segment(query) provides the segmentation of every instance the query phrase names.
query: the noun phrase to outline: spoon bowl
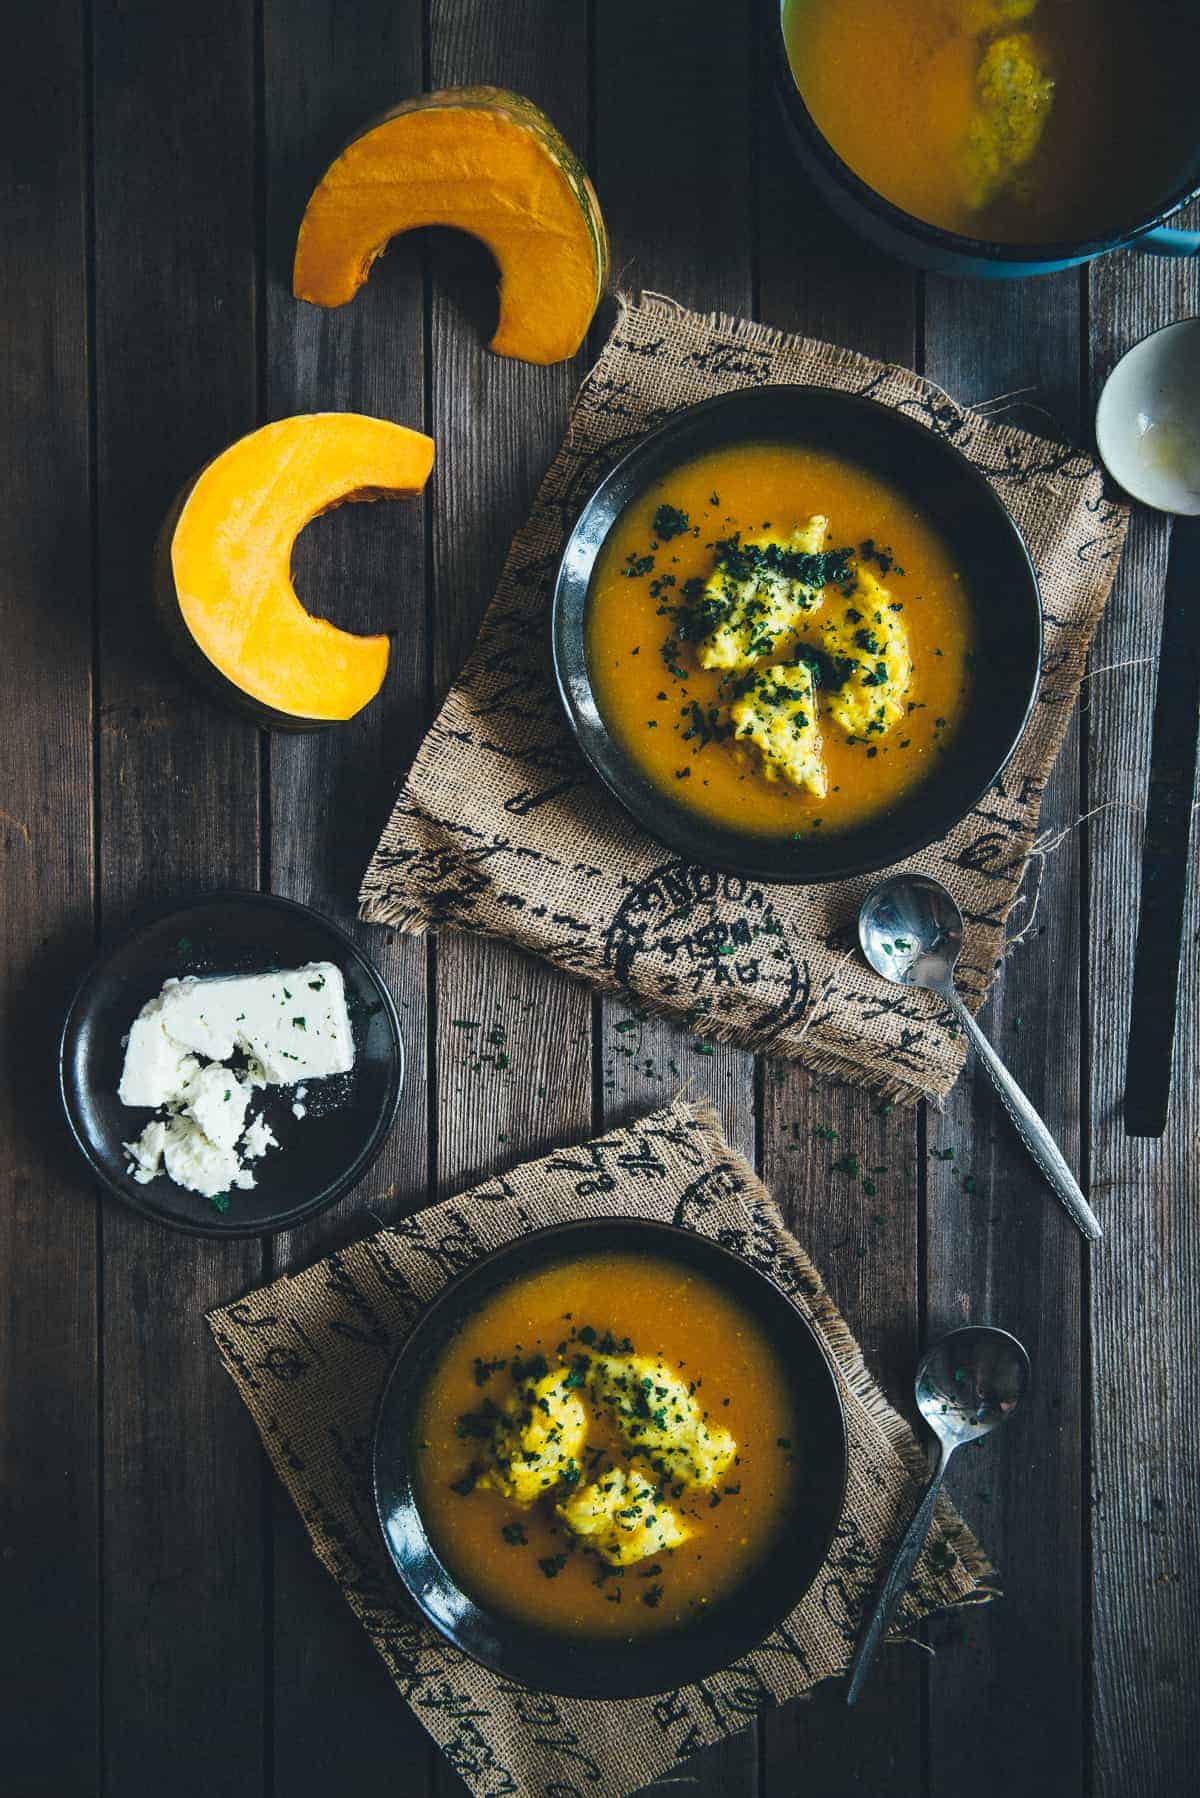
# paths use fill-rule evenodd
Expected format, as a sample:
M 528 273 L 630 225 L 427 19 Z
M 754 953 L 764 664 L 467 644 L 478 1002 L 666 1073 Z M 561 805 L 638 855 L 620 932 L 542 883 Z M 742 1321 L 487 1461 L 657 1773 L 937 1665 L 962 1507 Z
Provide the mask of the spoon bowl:
M 950 892 L 933 879 L 907 874 L 893 877 L 876 888 L 863 903 L 859 919 L 859 939 L 865 957 L 876 972 L 893 982 L 938 990 L 951 979 L 962 945 L 963 917 Z
M 915 1382 L 916 1402 L 939 1444 L 938 1460 L 921 1500 L 897 1548 L 857 1647 L 846 1702 L 855 1704 L 927 1538 L 939 1492 L 951 1457 L 959 1447 L 988 1435 L 1015 1412 L 1030 1385 L 1030 1363 L 1024 1347 L 1008 1332 L 989 1326 L 969 1326 L 951 1332 L 931 1346 L 919 1364 Z
M 969 1326 L 951 1332 L 929 1348 L 919 1367 L 915 1384 L 916 1403 L 923 1417 L 940 1440 L 956 1447 L 985 1436 L 1012 1415 L 1027 1391 L 1030 1378 L 1030 1363 L 1025 1349 L 1012 1335 L 995 1327 Z
M 866 896 L 859 913 L 859 939 L 866 960 L 880 976 L 893 983 L 932 990 L 944 1000 L 957 1024 L 971 1040 L 1023 1142 L 1064 1207 L 1087 1238 L 1099 1241 L 1102 1229 L 1045 1124 L 992 1047 L 955 987 L 954 971 L 962 945 L 963 919 L 960 908 L 945 887 L 929 877 L 901 872 L 888 878 Z

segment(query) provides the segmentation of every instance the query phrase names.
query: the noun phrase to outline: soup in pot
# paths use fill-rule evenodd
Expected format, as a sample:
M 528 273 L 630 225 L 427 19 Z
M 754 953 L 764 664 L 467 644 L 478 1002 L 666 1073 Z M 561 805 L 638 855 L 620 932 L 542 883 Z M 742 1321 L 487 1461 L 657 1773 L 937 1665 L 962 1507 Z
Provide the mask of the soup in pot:
M 791 68 L 806 106 L 830 146 L 864 183 L 911 215 L 936 226 L 989 241 L 1038 243 L 1100 236 L 1149 214 L 1195 161 L 1198 131 L 1196 105 L 1182 70 L 1195 67 L 1200 44 L 1200 6 L 1189 0 L 840 0 L 787 0 L 782 18 Z

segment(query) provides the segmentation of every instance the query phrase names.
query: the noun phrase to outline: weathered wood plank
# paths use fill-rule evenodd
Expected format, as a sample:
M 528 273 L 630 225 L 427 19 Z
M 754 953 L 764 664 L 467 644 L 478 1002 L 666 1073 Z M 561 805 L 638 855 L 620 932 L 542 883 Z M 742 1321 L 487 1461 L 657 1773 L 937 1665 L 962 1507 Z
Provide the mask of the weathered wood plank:
M 445 691 L 469 649 L 509 544 L 559 441 L 578 371 L 571 363 L 539 368 L 491 355 L 485 347 L 495 313 L 490 259 L 461 239 L 445 237 L 433 245 L 431 368 L 433 423 L 443 474 L 435 489 L 432 525 L 434 565 L 433 662 L 436 694 Z M 584 989 L 539 963 L 474 938 L 450 935 L 437 944 L 437 1185 L 442 1194 L 555 1141 L 585 1134 L 591 1120 L 590 1004 Z M 560 7 L 435 4 L 431 12 L 430 79 L 434 87 L 484 80 L 521 91 L 543 107 L 572 143 L 587 152 L 587 8 L 574 0 Z
M 354 923 L 358 886 L 404 769 L 415 752 L 428 712 L 426 558 L 427 509 L 425 499 L 345 508 L 301 533 L 293 562 L 297 589 L 317 611 L 349 629 L 393 632 L 392 659 L 383 691 L 355 720 L 308 735 L 275 734 L 270 738 L 270 887 L 315 906 L 350 930 L 379 965 L 397 1000 L 406 1039 L 406 1086 L 398 1125 L 373 1173 L 334 1216 L 314 1226 L 313 1243 L 381 1199 L 412 1203 L 426 1190 L 425 944 Z M 351 24 L 334 5 L 295 8 L 275 0 L 265 20 L 267 194 L 266 409 L 270 417 L 323 408 L 357 411 L 425 429 L 423 256 L 419 240 L 403 240 L 380 262 L 352 305 L 329 311 L 298 303 L 291 294 L 291 260 L 304 201 L 329 158 L 355 127 L 422 84 L 421 20 L 388 5 L 358 9 Z M 276 1243 L 280 1266 L 310 1252 L 309 1232 Z
M 703 31 L 695 30 L 694 10 L 681 3 L 649 8 L 632 0 L 611 0 L 597 15 L 593 85 L 596 107 L 594 172 L 614 243 L 614 267 L 622 289 L 661 291 L 696 309 L 749 316 L 753 305 L 754 216 L 746 200 L 751 190 L 751 10 L 744 2 L 711 10 Z M 635 1017 L 614 999 L 600 999 L 597 1040 L 601 1108 L 605 1122 L 646 1112 L 678 1090 L 714 1099 L 731 1140 L 753 1159 L 755 1153 L 754 1058 L 730 1046 L 699 1044 L 692 1032 L 659 1019 Z M 695 207 L 702 194 L 706 231 L 722 253 L 709 259 L 696 255 Z
M 903 1401 L 918 1340 L 916 1263 L 919 1195 L 916 1112 L 887 1109 L 863 1091 L 814 1079 L 794 1067 L 768 1066 L 763 1092 L 763 1174 L 801 1242 L 813 1257 L 892 1398 Z M 759 311 L 768 322 L 912 366 L 916 355 L 917 288 L 913 274 L 867 248 L 830 214 L 795 167 L 772 99 L 759 121 Z M 841 1681 L 817 1690 L 812 1702 L 767 1720 L 767 1790 L 789 1791 L 799 1762 L 812 1789 L 836 1798 L 841 1794 L 917 1789 L 921 1775 L 921 1667 L 914 1650 L 886 1654 L 854 1714 L 846 1709 Z M 858 1173 L 835 1171 L 856 1164 Z
M 561 437 L 579 366 L 535 367 L 493 356 L 485 348 L 496 316 L 491 261 L 475 244 L 446 234 L 432 241 L 431 383 L 433 431 L 440 455 L 431 516 L 434 576 L 431 649 L 436 699 L 445 692 L 471 645 L 511 538 L 529 510 L 534 491 Z M 562 1140 L 579 1140 L 591 1125 L 590 999 L 583 988 L 541 964 L 469 936 L 442 935 L 436 944 L 436 1186 L 440 1195 Z M 528 0 L 498 8 L 476 0 L 433 0 L 428 82 L 433 88 L 479 80 L 513 88 L 542 106 L 571 143 L 586 155 L 588 123 L 587 7 L 577 0 L 549 9 Z M 437 1791 L 461 1791 L 459 1779 L 438 1759 Z
M 152 542 L 175 489 L 255 418 L 254 8 L 244 0 L 221 0 L 200 14 L 99 4 L 95 9 L 97 487 L 101 730 L 99 768 L 101 925 L 111 931 L 142 901 L 168 897 L 192 885 L 258 884 L 258 735 L 193 693 L 174 669 L 149 612 L 148 571 Z M 253 1430 L 209 1344 L 202 1312 L 259 1277 L 258 1244 L 206 1245 L 168 1233 L 111 1202 L 103 1211 L 105 1789 L 115 1798 L 159 1788 L 204 1798 L 259 1790 L 263 1756 L 263 1465 Z
M 1085 1659 L 1082 1554 L 1082 1429 L 1086 1402 L 1080 1334 L 1082 1244 L 1004 1119 L 986 1076 L 972 1062 L 941 1113 L 929 1113 L 924 1279 L 927 1340 L 964 1322 L 992 1322 L 1010 1330 L 1027 1345 L 1035 1370 L 1035 1387 L 1012 1433 L 961 1457 L 952 1476 L 954 1494 L 1000 1567 L 1004 1601 L 950 1621 L 935 1632 L 939 1652 L 928 1668 L 929 1793 L 1053 1793 L 1062 1797 L 1082 1790 Z M 925 370 L 956 398 L 974 404 L 1015 393 L 1002 417 L 1032 430 L 1079 437 L 1080 277 L 1073 272 L 1042 281 L 973 283 L 931 278 L 926 285 Z M 985 1026 L 1077 1169 L 1081 1163 L 1080 838 L 1073 830 L 1041 867 L 1039 905 L 1027 938 L 1011 955 L 984 1016 Z M 1047 835 L 1070 830 L 1081 813 L 1079 731 L 1076 719 L 1043 799 L 1042 828 Z M 1029 905 L 1014 913 L 1014 931 L 1030 921 Z
M 0 366 L 0 438 L 8 447 L 0 504 L 0 635 L 5 647 L 5 717 L 0 739 L 0 1029 L 0 1259 L 7 1291 L 0 1330 L 0 1669 L 3 1784 L 15 1797 L 98 1791 L 97 1199 L 66 1136 L 49 1074 L 61 1015 L 92 943 L 92 585 L 88 439 L 85 24 L 81 6 L 61 0 L 13 21 L 0 129 L 0 228 L 7 252 L 0 267 L 0 311 L 7 348 Z
M 1200 1715 L 1195 1704 L 1196 1616 L 1200 1601 L 1200 1558 L 1195 1520 L 1195 1417 L 1200 1398 L 1195 1345 L 1200 1324 L 1200 1235 L 1191 1188 L 1200 1127 L 1197 1045 L 1200 1029 L 1200 888 L 1193 878 L 1185 929 L 1172 1104 L 1166 1132 L 1159 1141 L 1126 1139 L 1121 1110 L 1145 800 L 1168 533 L 1165 521 L 1138 509 L 1116 589 L 1094 651 L 1087 720 L 1090 750 L 1089 807 L 1100 809 L 1088 828 L 1092 1161 L 1092 1189 L 1108 1234 L 1093 1260 L 1091 1287 L 1092 1449 L 1093 1789 L 1102 1798 L 1156 1798 L 1192 1782 L 1200 1752 Z M 1097 390 L 1119 354 L 1152 328 L 1200 309 L 1198 266 L 1124 254 L 1096 265 L 1090 279 L 1093 389 Z
M 383 692 L 356 720 L 322 733 L 270 739 L 270 887 L 313 905 L 349 928 L 376 962 L 397 999 L 406 1045 L 406 1082 L 397 1126 L 373 1170 L 333 1213 L 271 1244 L 275 1273 L 306 1265 L 338 1236 L 425 1201 L 428 1178 L 426 944 L 352 923 L 358 884 L 404 767 L 414 752 L 428 712 L 425 537 L 426 502 L 345 508 L 301 535 L 293 562 L 297 589 L 316 610 L 348 629 L 394 631 L 391 663 Z M 307 410 L 350 409 L 425 429 L 424 258 L 419 240 L 403 241 L 378 264 L 354 304 L 329 312 L 299 303 L 291 295 L 291 263 L 303 205 L 328 161 L 359 126 L 422 86 L 423 46 L 420 10 L 361 4 L 350 18 L 335 4 L 296 5 L 267 0 L 263 42 L 266 232 L 266 414 L 272 418 Z M 383 1770 L 414 1798 L 429 1788 L 434 1750 L 325 1571 L 316 1562 L 295 1509 L 277 1487 L 272 1490 L 271 1735 L 275 1786 L 294 1795 L 367 1787 Z
M 694 9 L 679 2 L 649 8 L 632 0 L 610 0 L 597 11 L 594 45 L 594 172 L 614 242 L 614 267 L 622 289 L 661 291 L 696 309 L 749 316 L 753 306 L 753 253 L 751 93 L 752 33 L 748 3 L 706 9 L 701 30 Z M 753 1161 L 756 1156 L 755 1071 L 752 1056 L 728 1045 L 699 1043 L 692 1032 L 665 1020 L 636 1016 L 616 999 L 601 997 L 596 1010 L 600 1113 L 604 1124 L 645 1113 L 679 1090 L 713 1099 L 729 1139 Z M 691 1792 L 731 1798 L 756 1791 L 760 1764 L 760 1730 L 748 1728 L 679 1769 Z M 696 206 L 702 205 L 707 239 L 722 246 L 718 257 L 697 254 Z
M 911 1415 L 911 1377 L 917 1346 L 917 1198 L 920 1187 L 916 1112 L 890 1108 L 860 1089 L 818 1080 L 796 1068 L 770 1063 L 765 1071 L 762 1174 L 797 1237 L 814 1260 L 892 1402 Z M 920 1789 L 922 1662 L 917 1650 L 902 1647 L 881 1654 L 870 1684 L 852 1713 L 846 1706 L 844 1681 L 836 1680 L 816 1689 L 811 1701 L 767 1718 L 767 1793 L 791 1791 L 797 1765 L 804 1766 L 805 1788 L 826 1798 Z

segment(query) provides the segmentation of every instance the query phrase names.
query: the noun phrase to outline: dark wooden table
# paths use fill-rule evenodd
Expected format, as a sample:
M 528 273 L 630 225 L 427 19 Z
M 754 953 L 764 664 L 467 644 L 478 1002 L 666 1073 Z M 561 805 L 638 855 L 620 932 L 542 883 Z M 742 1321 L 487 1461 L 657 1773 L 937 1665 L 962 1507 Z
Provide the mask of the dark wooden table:
M 1036 283 L 969 285 L 919 276 L 866 251 L 833 224 L 789 166 L 758 71 L 748 0 L 361 0 L 41 1 L 8 21 L 0 171 L 0 432 L 4 1073 L 0 1193 L 0 1638 L 0 1789 L 10 1798 L 172 1793 L 172 1798 L 388 1792 L 426 1798 L 456 1790 L 308 1546 L 206 1337 L 204 1310 L 365 1226 L 665 1097 L 673 1055 L 761 1168 L 894 1396 L 903 1401 L 921 1340 L 966 1318 L 1001 1322 L 1029 1344 L 1037 1389 L 1013 1430 L 959 1462 L 951 1485 L 1003 1569 L 1006 1599 L 935 1629 L 936 1652 L 889 1650 L 862 1708 L 848 1715 L 837 1683 L 680 1771 L 697 1798 L 832 1798 L 837 1793 L 1174 1795 L 1196 1772 L 1198 1246 L 1189 1160 L 1198 1147 L 1196 894 L 1189 919 L 1174 1111 L 1161 1143 L 1127 1141 L 1118 1115 L 1167 528 L 1139 514 L 1042 819 L 1063 841 L 1044 862 L 1037 916 L 984 1019 L 1088 1185 L 1109 1235 L 1090 1260 L 1020 1153 L 985 1084 L 970 1070 L 943 1112 L 884 1114 L 871 1098 L 725 1048 L 701 1058 L 678 1031 L 648 1023 L 631 1058 L 622 1007 L 514 954 L 458 936 L 428 943 L 362 930 L 403 1007 L 411 1069 L 400 1122 L 372 1177 L 331 1216 L 275 1241 L 209 1245 L 157 1230 L 90 1186 L 55 1113 L 52 1044 L 69 987 L 97 941 L 143 902 L 198 885 L 267 886 L 350 920 L 357 882 L 403 767 L 466 649 L 588 359 L 543 370 L 488 356 L 489 261 L 463 239 L 418 236 L 397 245 L 352 306 L 328 316 L 292 302 L 288 270 L 309 186 L 356 123 L 422 87 L 486 80 L 529 93 L 588 157 L 615 237 L 617 280 L 824 336 L 920 368 L 967 402 L 1018 394 L 1012 417 L 1087 438 L 1096 389 L 1118 353 L 1148 328 L 1199 307 L 1196 269 L 1125 255 Z M 314 737 L 264 737 L 195 694 L 169 660 L 147 607 L 149 548 L 172 493 L 207 457 L 259 421 L 328 406 L 375 412 L 431 431 L 439 459 L 426 504 L 348 510 L 306 532 L 297 553 L 299 589 L 341 624 L 398 630 L 386 692 L 355 723 Z M 503 1022 L 511 1066 L 472 1078 L 454 1017 Z M 885 1168 L 873 1197 L 831 1165 L 847 1149 Z

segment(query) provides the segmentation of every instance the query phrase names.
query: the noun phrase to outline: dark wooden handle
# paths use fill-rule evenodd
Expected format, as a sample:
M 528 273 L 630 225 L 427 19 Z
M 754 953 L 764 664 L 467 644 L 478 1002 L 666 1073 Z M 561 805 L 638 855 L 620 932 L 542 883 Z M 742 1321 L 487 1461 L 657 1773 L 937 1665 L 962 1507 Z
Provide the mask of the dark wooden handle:
M 1168 563 L 1155 712 L 1127 1062 L 1124 1113 L 1126 1134 L 1136 1137 L 1159 1137 L 1165 1129 L 1170 1093 L 1183 924 L 1190 866 L 1189 848 L 1200 714 L 1200 517 L 1180 518 L 1174 522 Z

